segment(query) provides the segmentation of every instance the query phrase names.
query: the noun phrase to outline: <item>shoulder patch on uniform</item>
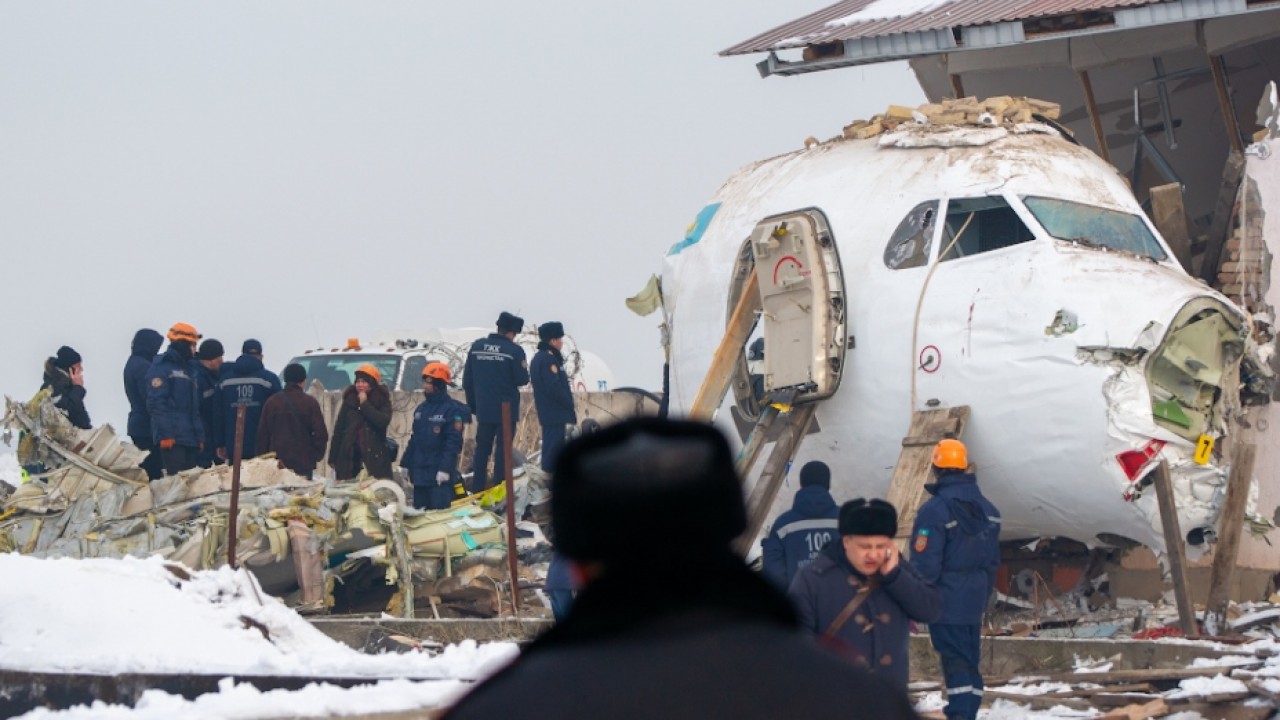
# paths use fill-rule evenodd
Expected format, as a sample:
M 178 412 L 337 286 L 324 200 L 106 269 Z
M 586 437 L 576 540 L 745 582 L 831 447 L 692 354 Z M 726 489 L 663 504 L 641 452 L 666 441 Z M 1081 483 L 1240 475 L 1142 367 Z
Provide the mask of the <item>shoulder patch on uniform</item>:
M 557 365 L 553 364 L 551 364 L 549 370 L 554 374 L 558 374 L 559 370 Z
M 163 379 L 159 377 L 156 377 L 151 380 L 151 387 L 158 388 L 162 387 L 164 383 Z
M 927 548 L 929 531 L 925 528 L 918 531 L 914 541 L 913 548 L 917 553 L 922 552 Z

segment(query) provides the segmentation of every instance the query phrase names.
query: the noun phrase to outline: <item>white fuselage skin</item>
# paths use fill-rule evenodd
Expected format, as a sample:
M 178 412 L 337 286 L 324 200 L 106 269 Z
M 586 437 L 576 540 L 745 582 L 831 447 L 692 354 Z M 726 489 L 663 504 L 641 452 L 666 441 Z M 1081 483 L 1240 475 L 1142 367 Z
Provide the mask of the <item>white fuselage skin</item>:
M 1163 262 L 1078 246 L 1051 238 L 1020 201 L 1023 195 L 1045 196 L 1119 210 L 1146 218 L 1119 174 L 1093 154 L 1054 135 L 1013 135 L 981 147 L 882 148 L 873 140 L 832 142 L 749 166 L 730 179 L 713 200 L 722 204 L 700 239 L 668 255 L 662 282 L 671 331 L 673 413 L 690 406 L 725 327 L 730 277 L 738 251 L 758 221 L 775 214 L 816 206 L 826 215 L 839 248 L 854 346 L 847 352 L 841 387 L 815 411 L 818 431 L 806 436 L 793 467 L 818 458 L 831 466 L 835 499 L 885 495 L 913 410 L 968 404 L 972 412 L 964 438 L 981 487 L 1003 513 L 1005 539 L 1063 536 L 1095 546 L 1099 534 L 1119 535 L 1159 549 L 1163 544 L 1153 490 L 1126 500 L 1132 486 L 1115 457 L 1156 437 L 1169 442 L 1161 454 L 1172 465 L 1183 530 L 1213 522 L 1220 469 L 1191 465 L 1192 443 L 1155 426 L 1143 368 L 1080 359 L 1080 347 L 1135 348 L 1151 322 L 1158 340 L 1178 310 L 1195 297 L 1224 298 L 1188 276 L 1171 257 Z M 1003 195 L 1036 236 L 1034 241 L 937 264 L 920 310 L 918 336 L 913 342 L 913 322 L 929 266 L 891 270 L 882 259 L 889 239 L 906 214 L 924 200 Z M 1045 332 L 1060 310 L 1075 315 L 1079 329 L 1058 336 Z M 792 477 L 774 502 L 771 517 L 790 506 L 797 483 Z M 923 371 L 918 358 L 931 345 L 938 361 Z M 728 398 L 716 419 L 732 435 Z M 931 264 L 945 241 L 934 235 Z

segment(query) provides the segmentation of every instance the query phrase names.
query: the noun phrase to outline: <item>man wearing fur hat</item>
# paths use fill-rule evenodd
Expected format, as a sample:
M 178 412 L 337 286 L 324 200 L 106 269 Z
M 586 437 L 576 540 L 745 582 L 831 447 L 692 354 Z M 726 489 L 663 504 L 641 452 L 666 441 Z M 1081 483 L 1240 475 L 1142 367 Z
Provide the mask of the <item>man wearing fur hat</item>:
M 91 429 L 91 421 L 84 404 L 85 391 L 81 355 L 69 346 L 61 346 L 55 356 L 47 359 L 44 366 L 43 382 L 41 389 L 49 388 L 54 405 L 64 413 L 75 427 L 83 429 Z
M 820 641 L 872 672 L 890 679 L 903 689 L 908 684 L 908 637 L 910 621 L 929 623 L 937 619 L 942 611 L 940 593 L 901 557 L 893 541 L 897 531 L 897 511 L 885 500 L 858 498 L 842 505 L 838 518 L 840 541 L 827 544 L 816 559 L 799 572 L 787 593 L 800 615 L 802 626 L 819 637 Z
M 574 401 L 562 354 L 564 330 L 561 322 L 547 322 L 539 327 L 540 344 L 530 367 L 531 381 L 538 418 L 542 431 L 541 468 L 549 473 L 554 465 L 555 458 L 565 441 L 565 430 L 567 425 L 573 425 L 577 422 Z
M 566 617 L 540 636 L 510 665 L 484 681 L 443 716 L 449 720 L 504 717 L 626 720 L 646 718 L 677 720 L 783 718 L 897 720 L 914 717 L 905 690 L 850 665 L 799 636 L 795 611 L 777 590 L 748 568 L 731 544 L 748 526 L 745 505 L 729 444 L 715 427 L 693 422 L 634 417 L 567 443 L 557 460 L 552 481 L 551 520 L 556 547 L 568 560 L 583 589 Z
M 494 455 L 494 479 L 505 478 L 505 463 L 502 451 L 494 453 L 494 447 L 502 436 L 501 407 L 504 402 L 509 403 L 512 433 L 519 414 L 520 397 L 519 388 L 529 383 L 530 379 L 525 351 L 513 340 L 523 329 L 524 319 L 505 311 L 497 318 L 497 331 L 475 341 L 470 348 L 464 366 L 463 385 L 466 401 L 477 421 L 477 427 L 471 492 L 480 492 L 490 487 L 488 468 L 490 456 Z

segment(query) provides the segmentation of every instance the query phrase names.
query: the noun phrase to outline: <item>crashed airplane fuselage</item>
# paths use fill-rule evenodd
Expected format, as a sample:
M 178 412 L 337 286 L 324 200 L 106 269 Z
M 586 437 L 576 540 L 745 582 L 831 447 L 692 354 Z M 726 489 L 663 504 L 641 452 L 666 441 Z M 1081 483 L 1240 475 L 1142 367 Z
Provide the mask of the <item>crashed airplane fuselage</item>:
M 1198 541 L 1216 520 L 1226 475 L 1224 459 L 1206 444 L 1225 435 L 1228 413 L 1239 404 L 1238 378 L 1250 321 L 1232 302 L 1184 273 L 1116 170 L 1047 126 L 937 127 L 909 124 L 876 139 L 830 141 L 747 166 L 728 181 L 666 258 L 662 288 L 670 331 L 672 410 L 688 409 L 706 375 L 751 257 L 751 238 L 785 235 L 798 217 L 834 242 L 842 297 L 830 299 L 847 335 L 834 395 L 820 402 L 795 466 L 816 458 L 831 465 L 836 500 L 885 494 L 914 410 L 964 405 L 972 408 L 965 439 L 981 485 L 1004 514 L 1004 539 L 1061 536 L 1098 546 L 1131 540 L 1160 549 L 1164 544 L 1150 473 L 1162 458 L 1170 466 L 1182 530 Z M 773 266 L 756 268 L 762 295 L 797 273 L 817 272 L 790 255 Z M 740 374 L 717 419 L 727 428 L 732 413 L 740 430 L 752 409 L 741 391 L 750 384 Z M 795 484 L 789 482 L 774 503 L 773 515 L 790 506 Z

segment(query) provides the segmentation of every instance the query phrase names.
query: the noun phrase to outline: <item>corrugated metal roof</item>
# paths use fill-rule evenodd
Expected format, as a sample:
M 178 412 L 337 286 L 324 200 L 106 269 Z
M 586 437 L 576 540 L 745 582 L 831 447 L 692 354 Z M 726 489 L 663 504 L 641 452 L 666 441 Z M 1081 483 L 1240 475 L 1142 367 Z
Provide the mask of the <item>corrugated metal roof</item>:
M 1083 12 L 1158 4 L 1164 0 L 951 0 L 940 5 L 901 17 L 863 21 L 846 24 L 836 22 L 867 8 L 877 0 L 844 0 L 833 5 L 768 31 L 723 51 L 720 55 L 736 55 L 803 47 L 807 45 L 916 32 L 923 32 L 1038 18 L 1046 18 Z

